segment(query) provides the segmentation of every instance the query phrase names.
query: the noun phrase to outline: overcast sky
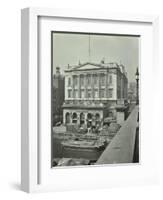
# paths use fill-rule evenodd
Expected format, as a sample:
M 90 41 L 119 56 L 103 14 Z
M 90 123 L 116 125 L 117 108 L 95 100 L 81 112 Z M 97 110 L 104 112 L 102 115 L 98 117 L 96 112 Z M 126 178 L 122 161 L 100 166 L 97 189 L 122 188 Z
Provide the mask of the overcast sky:
M 75 34 L 53 33 L 53 73 L 57 72 L 56 71 L 56 66 L 59 66 L 62 74 L 68 65 L 74 65 L 78 64 L 80 59 L 80 63 L 89 62 L 99 63 L 104 58 L 106 62 L 115 62 L 120 63 L 124 65 L 128 75 L 129 82 L 135 81 L 135 73 L 138 66 L 139 60 L 139 37 L 123 36 L 99 35 L 90 35 L 90 57 L 89 54 L 89 35 L 85 34 Z

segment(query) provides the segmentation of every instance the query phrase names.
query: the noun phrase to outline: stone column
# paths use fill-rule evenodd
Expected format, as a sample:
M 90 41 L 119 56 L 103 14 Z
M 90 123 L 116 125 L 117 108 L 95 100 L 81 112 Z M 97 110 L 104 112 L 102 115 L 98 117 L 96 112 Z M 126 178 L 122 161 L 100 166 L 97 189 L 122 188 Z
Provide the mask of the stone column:
M 70 124 L 72 124 L 72 112 L 70 112 Z
M 94 74 L 91 74 L 91 87 L 92 93 L 91 97 L 94 99 Z
M 101 78 L 101 74 L 99 72 L 98 77 L 99 81 L 98 79 L 99 85 L 99 92 L 98 90 L 99 95 L 98 95 L 101 100 L 101 93 L 100 95 L 101 86 L 101 82 L 100 84 Z
M 81 98 L 81 73 L 79 76 L 79 98 Z
M 72 75 L 72 97 L 74 101 L 74 75 Z
M 80 114 L 81 113 L 77 112 L 77 124 L 80 124 Z
M 123 84 L 123 77 L 121 73 L 121 99 L 123 99 L 123 89 L 124 91 Z
M 105 95 L 107 99 L 108 97 L 108 71 L 105 76 L 106 80 L 105 81 L 106 85 L 105 83 Z
M 78 98 L 80 98 L 80 75 L 77 75 L 77 79 L 78 87 Z
M 85 89 L 85 98 L 87 98 L 87 75 L 85 73 L 84 77 Z
M 63 124 L 66 124 L 66 113 L 64 109 L 63 112 Z

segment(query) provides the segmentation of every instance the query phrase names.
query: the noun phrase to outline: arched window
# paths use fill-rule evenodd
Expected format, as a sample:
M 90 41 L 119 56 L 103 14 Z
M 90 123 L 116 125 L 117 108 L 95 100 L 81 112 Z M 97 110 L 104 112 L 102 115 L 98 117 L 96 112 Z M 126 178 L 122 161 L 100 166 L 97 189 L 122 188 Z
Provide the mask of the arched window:
M 84 124 L 85 118 L 84 113 L 80 113 L 80 123 L 81 125 Z
M 73 123 L 77 123 L 77 113 L 73 113 L 72 120 Z
M 98 113 L 96 113 L 95 117 L 97 122 L 98 121 L 100 120 L 100 114 Z
M 92 115 L 93 114 L 89 113 L 87 115 L 87 127 L 91 127 L 92 123 Z
M 92 114 L 90 113 L 87 114 L 87 119 L 90 120 L 92 119 Z
M 70 113 L 66 113 L 65 117 L 66 119 L 66 124 L 70 123 Z

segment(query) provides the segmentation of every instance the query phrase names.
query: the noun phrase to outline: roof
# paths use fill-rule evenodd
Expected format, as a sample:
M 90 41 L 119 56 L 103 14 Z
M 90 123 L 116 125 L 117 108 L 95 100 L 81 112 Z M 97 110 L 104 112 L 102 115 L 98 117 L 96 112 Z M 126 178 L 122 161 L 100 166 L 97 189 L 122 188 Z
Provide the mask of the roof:
M 117 68 L 118 66 L 118 64 L 116 63 L 99 63 L 87 62 L 85 63 L 72 66 L 68 65 L 69 66 L 68 69 L 64 70 L 67 71 L 79 70 L 88 69 L 102 69 L 113 68 Z
M 105 63 L 96 63 L 90 62 L 86 62 L 82 64 L 80 63 L 77 65 L 73 65 L 75 66 L 68 65 L 68 68 L 64 71 L 67 72 L 78 71 L 91 70 L 95 70 L 110 69 L 119 69 L 121 73 L 125 74 L 127 76 L 125 69 L 126 68 L 122 65 L 117 65 L 119 64 L 115 62 Z

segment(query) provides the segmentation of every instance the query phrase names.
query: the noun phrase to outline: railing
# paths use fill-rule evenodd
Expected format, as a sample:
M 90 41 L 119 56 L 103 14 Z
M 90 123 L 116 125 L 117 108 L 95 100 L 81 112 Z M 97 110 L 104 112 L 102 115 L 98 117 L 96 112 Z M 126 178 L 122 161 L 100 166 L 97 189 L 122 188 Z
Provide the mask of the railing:
M 106 148 L 97 161 L 96 164 L 104 164 L 123 163 L 128 163 L 139 162 L 139 148 L 138 150 L 139 138 L 138 119 L 138 106 L 136 106 L 132 111 L 131 113 L 118 132 L 111 142 Z

